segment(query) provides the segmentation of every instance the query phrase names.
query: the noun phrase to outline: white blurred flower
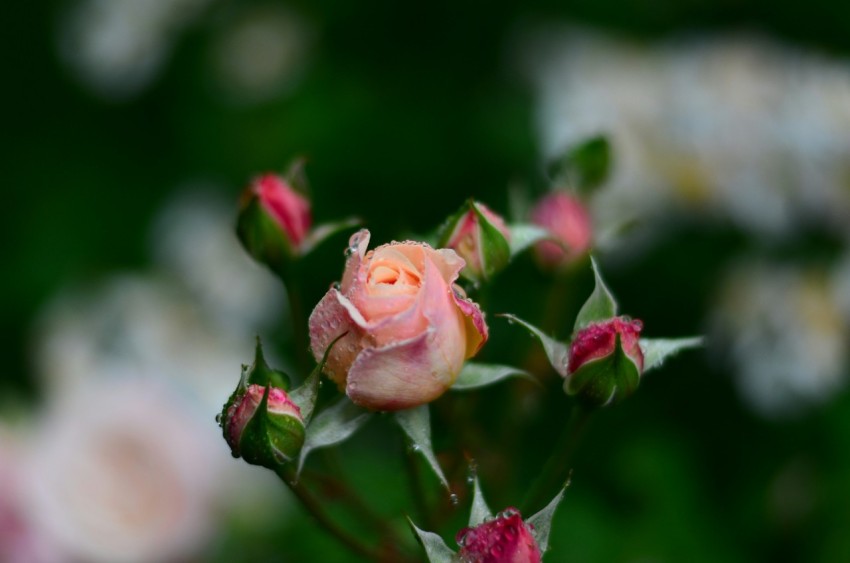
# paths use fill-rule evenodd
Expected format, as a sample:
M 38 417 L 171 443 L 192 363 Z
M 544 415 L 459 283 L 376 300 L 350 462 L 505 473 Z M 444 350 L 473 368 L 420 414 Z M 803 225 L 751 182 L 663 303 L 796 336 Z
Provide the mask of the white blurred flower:
M 281 286 L 265 271 L 248 261 L 232 234 L 232 221 L 219 201 L 195 192 L 178 196 L 155 223 L 154 252 L 161 269 L 156 273 L 114 276 L 88 288 L 67 288 L 46 305 L 36 326 L 33 355 L 45 396 L 45 410 L 24 455 L 28 467 L 22 504 L 35 529 L 63 555 L 62 561 L 147 562 L 167 561 L 202 554 L 207 539 L 225 514 L 261 524 L 270 511 L 280 517 L 285 499 L 269 493 L 283 488 L 273 475 L 232 459 L 214 419 L 238 382 L 241 364 L 252 361 L 256 329 L 271 326 L 283 315 Z
M 212 529 L 213 492 L 221 477 L 216 457 L 223 455 L 213 433 L 205 432 L 184 402 L 164 386 L 158 386 L 143 378 L 105 378 L 87 382 L 52 404 L 27 443 L 25 480 L 22 488 L 28 517 L 44 539 L 56 546 L 69 560 L 107 563 L 172 561 L 196 553 Z
M 232 100 L 244 103 L 262 102 L 292 89 L 299 79 L 305 66 L 307 55 L 312 38 L 312 31 L 303 18 L 280 6 L 265 5 L 247 8 L 244 12 L 230 20 L 221 34 L 213 51 L 213 62 L 220 87 Z
M 846 384 L 848 355 L 846 345 L 850 336 L 848 320 L 841 316 L 830 278 L 822 272 L 797 270 L 793 268 L 751 264 L 733 270 L 721 291 L 712 326 L 713 339 L 728 355 L 735 372 L 735 380 L 744 398 L 757 410 L 768 416 L 781 416 L 804 411 L 807 407 L 826 401 Z
M 166 60 L 178 34 L 205 6 L 211 0 L 78 0 L 70 9 L 61 23 L 59 40 L 60 54 L 83 82 L 99 95 L 112 99 L 125 99 L 136 95 L 151 83 Z
M 785 235 L 805 221 L 816 221 L 841 233 L 850 232 L 850 193 L 847 189 L 850 165 L 850 63 L 791 48 L 747 34 L 689 39 L 648 45 L 575 29 L 540 31 L 525 57 L 538 93 L 538 127 L 547 159 L 592 134 L 608 134 L 613 144 L 615 165 L 608 188 L 599 194 L 593 209 L 600 227 L 635 218 L 660 217 L 672 205 L 702 214 L 722 215 L 753 232 L 766 235 Z
M 231 332 L 241 339 L 246 334 L 254 334 L 275 324 L 285 313 L 285 292 L 279 280 L 264 267 L 253 261 L 240 245 L 235 234 L 235 202 L 223 201 L 196 187 L 180 193 L 167 204 L 154 223 L 152 230 L 153 255 L 163 269 L 176 275 L 205 314 L 212 316 L 217 328 L 225 332 Z

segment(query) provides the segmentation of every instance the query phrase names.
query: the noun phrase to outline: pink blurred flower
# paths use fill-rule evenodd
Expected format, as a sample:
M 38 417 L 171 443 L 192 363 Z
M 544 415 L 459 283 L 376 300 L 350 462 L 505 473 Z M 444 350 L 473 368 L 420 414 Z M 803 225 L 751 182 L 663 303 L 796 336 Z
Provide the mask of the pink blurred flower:
M 401 410 L 435 400 L 453 384 L 465 360 L 475 354 L 488 338 L 488 331 L 482 313 L 476 304 L 464 297 L 454 283 L 465 262 L 451 249 L 436 250 L 424 243 L 412 242 L 386 244 L 366 253 L 370 235 L 367 230 L 362 230 L 351 237 L 342 283 L 330 289 L 312 312 L 309 323 L 312 353 L 318 362 L 332 341 L 341 334 L 348 333 L 332 348 L 324 371 L 356 404 L 375 410 Z
M 463 563 L 539 563 L 541 559 L 540 549 L 532 533 L 531 527 L 523 521 L 519 511 L 510 507 L 493 519 L 485 522 L 473 528 L 464 528 L 457 535 L 456 540 L 461 547 L 457 558 Z
M 533 223 L 548 230 L 560 243 L 552 241 L 544 241 L 537 243 L 536 248 L 538 257 L 545 266 L 554 268 L 570 263 L 589 250 L 592 240 L 592 223 L 589 213 L 583 203 L 573 196 L 563 191 L 554 191 L 541 198 L 532 211 L 531 218 Z
M 64 555 L 60 560 L 96 563 L 140 563 L 181 560 L 202 553 L 212 530 L 215 496 L 220 474 L 216 463 L 221 455 L 212 433 L 206 432 L 185 403 L 168 389 L 143 378 L 115 378 L 90 383 L 54 405 L 27 444 L 22 501 L 26 516 L 39 535 Z

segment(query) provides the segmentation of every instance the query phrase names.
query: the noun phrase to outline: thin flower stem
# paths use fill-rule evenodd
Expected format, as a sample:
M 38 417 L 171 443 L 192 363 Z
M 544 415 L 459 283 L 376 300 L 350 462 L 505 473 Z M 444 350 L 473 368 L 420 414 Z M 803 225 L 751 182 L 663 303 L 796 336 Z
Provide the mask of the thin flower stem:
M 294 343 L 297 367 L 302 375 L 310 373 L 312 363 L 309 351 L 308 330 L 307 318 L 297 269 L 293 263 L 292 268 L 279 274 L 285 285 L 289 308 L 291 327 Z
M 347 504 L 359 519 L 370 521 L 374 528 L 383 530 L 384 536 L 395 539 L 395 532 L 385 519 L 384 519 L 368 506 L 361 496 L 355 493 L 347 484 L 332 477 L 318 473 L 305 470 L 302 479 L 309 478 L 319 482 L 323 488 L 330 491 L 333 496 L 341 496 L 347 503 Z
M 533 484 L 522 505 L 521 512 L 531 514 L 542 507 L 567 481 L 572 469 L 570 464 L 571 458 L 584 433 L 593 410 L 577 403 L 573 408 L 569 422 L 564 428 L 556 444 L 555 449 L 546 464 L 538 479 Z
M 304 486 L 302 481 L 295 481 L 291 468 L 282 468 L 275 471 L 279 477 L 284 481 L 299 500 L 307 512 L 311 514 L 322 528 L 353 552 L 371 561 L 383 561 L 386 555 L 377 549 L 363 544 L 357 538 L 331 519 L 329 515 L 325 512 L 320 504 L 309 492 Z
M 427 501 L 424 494 L 424 490 L 421 473 L 414 451 L 407 446 L 407 440 L 404 440 L 403 446 L 405 450 L 405 468 L 407 472 L 410 486 L 417 512 L 428 530 L 436 527 L 433 514 L 429 509 Z

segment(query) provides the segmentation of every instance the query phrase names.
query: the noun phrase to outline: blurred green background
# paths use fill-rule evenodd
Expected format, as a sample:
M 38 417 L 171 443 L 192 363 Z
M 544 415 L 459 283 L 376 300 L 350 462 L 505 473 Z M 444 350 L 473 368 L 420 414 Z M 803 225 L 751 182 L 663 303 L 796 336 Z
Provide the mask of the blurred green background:
M 357 214 L 364 219 L 377 243 L 432 229 L 471 195 L 506 213 L 511 182 L 526 182 L 533 196 L 547 189 L 531 84 L 517 62 L 518 44 L 540 24 L 570 23 L 650 41 L 692 31 L 719 32 L 743 27 L 829 55 L 850 56 L 850 4 L 829 0 L 797 2 L 670 0 L 463 3 L 239 2 L 199 2 L 165 35 L 162 59 L 137 88 L 86 79 L 69 26 L 83 2 L 18 3 L 2 25 L 6 56 L 3 169 L 6 185 L 2 222 L 4 269 L 1 294 L 4 373 L 0 386 L 3 405 L 37 405 L 41 392 L 31 358 L 36 313 L 63 287 L 149 267 L 150 223 L 170 197 L 191 182 L 203 182 L 233 202 L 250 177 L 259 171 L 280 170 L 297 154 L 307 155 L 315 218 L 320 222 Z M 748 408 L 734 388 L 727 363 L 712 360 L 716 346 L 687 353 L 644 382 L 637 396 L 595 418 L 575 456 L 573 484 L 556 518 L 548 561 L 850 561 L 850 395 L 845 390 L 794 416 L 767 418 Z M 643 320 L 650 336 L 683 336 L 705 332 L 728 267 L 756 255 L 802 267 L 829 268 L 838 262 L 847 243 L 834 232 L 811 224 L 780 240 L 767 242 L 731 222 L 673 219 L 635 259 L 614 261 L 605 274 L 624 311 Z M 568 402 L 544 364 L 539 368 L 547 394 L 514 382 L 481 392 L 481 397 L 452 396 L 436 403 L 436 450 L 460 445 L 475 459 L 492 507 L 519 503 L 523 480 L 532 478 L 568 415 Z M 233 23 L 255 12 L 289 16 L 301 34 L 298 56 L 284 82 L 240 90 L 224 58 Z M 258 534 L 236 526 L 198 560 L 341 561 L 350 560 L 305 519 L 293 516 Z M 402 443 L 386 424 L 374 424 L 342 449 L 340 456 L 367 493 L 395 511 L 410 511 L 403 482 L 387 486 L 375 469 L 376 442 L 398 454 Z M 489 310 L 539 319 L 552 279 L 526 255 L 496 281 Z M 493 341 L 482 359 L 503 362 L 533 347 L 525 333 L 490 316 Z M 342 270 L 342 237 L 312 260 L 314 284 L 305 300 L 314 304 Z M 557 334 L 566 338 L 575 311 L 592 286 L 585 266 L 567 277 L 571 286 Z M 448 422 L 464 409 L 478 426 L 458 443 Z M 522 410 L 509 405 L 517 388 L 532 401 Z M 513 458 L 502 457 L 502 436 L 512 436 Z M 261 42 L 243 62 L 268 56 Z M 461 458 L 444 459 L 462 480 Z M 461 524 L 466 515 L 463 502 L 453 520 Z M 98 22 L 96 9 L 80 17 Z

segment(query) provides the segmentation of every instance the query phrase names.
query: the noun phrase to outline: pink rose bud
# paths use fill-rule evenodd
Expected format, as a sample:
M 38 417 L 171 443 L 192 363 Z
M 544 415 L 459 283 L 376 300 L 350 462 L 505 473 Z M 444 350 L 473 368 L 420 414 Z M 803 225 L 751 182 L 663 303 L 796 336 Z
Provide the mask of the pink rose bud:
M 540 563 L 541 553 L 537 542 L 532 533 L 532 528 L 522 520 L 519 510 L 508 508 L 491 520 L 472 528 L 465 528 L 458 533 L 456 539 L 461 548 L 458 554 L 458 561 L 465 563 Z
M 592 223 L 587 209 L 577 198 L 563 191 L 554 191 L 543 197 L 532 210 L 531 218 L 533 223 L 548 230 L 559 242 L 547 240 L 536 243 L 536 253 L 541 263 L 547 267 L 554 268 L 571 263 L 588 251 L 591 245 L 592 235 Z
M 294 257 L 300 253 L 300 248 L 311 227 L 311 217 L 309 201 L 291 187 L 289 182 L 280 176 L 273 174 L 265 174 L 253 180 L 250 186 L 243 192 L 237 226 L 237 233 L 244 247 L 257 260 L 268 265 L 275 271 L 279 271 Z
M 641 321 L 622 317 L 616 317 L 609 320 L 590 324 L 575 335 L 570 348 L 565 389 L 568 394 L 575 395 L 593 406 L 602 406 L 614 403 L 630 395 L 637 388 L 643 368 L 644 358 L 639 342 L 639 337 L 643 326 Z
M 453 249 L 467 262 L 460 274 L 474 282 L 486 281 L 507 265 L 510 259 L 510 233 L 502 217 L 494 213 L 482 203 L 471 201 L 443 225 L 440 246 Z
M 238 388 L 224 409 L 222 423 L 223 434 L 235 457 L 241 457 L 249 463 L 274 468 L 295 459 L 300 451 L 305 439 L 305 427 L 299 407 L 291 401 L 286 392 L 278 388 L 252 384 Z M 265 408 L 261 407 L 268 388 L 268 396 Z
M 385 244 L 366 253 L 370 235 L 366 229 L 351 236 L 342 282 L 333 286 L 316 306 L 309 319 L 311 348 L 317 362 L 333 340 L 347 332 L 331 349 L 323 371 L 357 404 L 375 410 L 393 411 L 410 408 L 432 401 L 444 393 L 455 381 L 466 359 L 477 353 L 489 335 L 480 307 L 465 297 L 454 283 L 465 262 L 451 249 L 434 249 L 425 243 L 413 242 Z

